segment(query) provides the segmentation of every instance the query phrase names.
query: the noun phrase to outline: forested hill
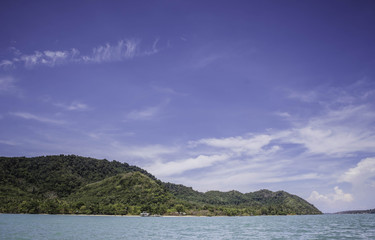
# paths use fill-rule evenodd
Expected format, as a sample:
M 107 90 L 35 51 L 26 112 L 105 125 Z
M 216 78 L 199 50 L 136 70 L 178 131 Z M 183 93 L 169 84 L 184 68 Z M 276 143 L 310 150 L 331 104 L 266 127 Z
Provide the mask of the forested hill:
M 260 210 L 260 214 L 268 214 L 277 215 L 290 213 L 303 214 L 321 214 L 321 212 L 311 204 L 299 197 L 288 193 L 284 191 L 273 192 L 265 189 L 254 192 L 244 194 L 234 190 L 228 192 L 210 191 L 203 193 L 196 191 L 189 187 L 168 183 L 164 183 L 165 187 L 175 196 L 180 199 L 193 202 L 197 202 L 205 204 L 211 204 L 217 206 L 235 206 L 238 208 L 248 208 Z
M 143 210 L 154 214 L 178 215 L 184 213 L 195 215 L 238 215 L 321 214 L 321 212 L 312 205 L 297 196 L 282 191 L 274 192 L 266 190 L 243 194 L 236 191 L 226 192 L 210 191 L 203 194 L 185 186 L 162 182 L 143 169 L 116 161 L 101 160 L 73 155 L 55 155 L 29 158 L 23 157 L 0 157 L 0 213 L 45 213 L 68 214 L 113 214 L 124 215 L 128 214 L 137 215 Z
M 101 160 L 73 155 L 57 155 L 53 156 L 45 156 L 29 158 L 21 157 L 10 158 L 0 157 L 0 180 L 2 184 L 21 188 L 23 190 L 37 195 L 44 194 L 48 192 L 53 192 L 59 197 L 67 196 L 81 187 L 89 183 L 96 182 L 120 173 L 135 172 L 140 172 L 155 180 L 157 179 L 145 170 L 138 167 L 116 161 Z

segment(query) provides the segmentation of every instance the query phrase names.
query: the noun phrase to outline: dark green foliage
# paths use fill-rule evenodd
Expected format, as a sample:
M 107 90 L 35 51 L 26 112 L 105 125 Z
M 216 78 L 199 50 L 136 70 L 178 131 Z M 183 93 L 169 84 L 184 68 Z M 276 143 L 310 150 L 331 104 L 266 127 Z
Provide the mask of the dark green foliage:
M 38 213 L 61 214 L 109 214 L 124 215 L 128 214 L 137 215 L 144 211 L 154 214 L 162 214 L 174 215 L 185 214 L 210 216 L 223 215 L 231 216 L 244 215 L 256 215 L 313 214 L 322 213 L 312 205 L 300 198 L 282 191 L 276 192 L 265 190 L 243 194 L 237 191 L 224 192 L 214 191 L 203 193 L 196 191 L 189 187 L 159 181 L 152 175 L 138 167 L 115 161 L 100 160 L 72 155 L 60 155 L 29 158 L 22 157 L 14 158 L 0 157 L 0 212 L 7 213 Z
M 169 183 L 163 183 L 164 187 L 170 191 L 173 195 L 180 199 L 183 199 L 188 201 L 197 202 L 204 202 L 204 194 L 200 192 L 194 190 L 190 187 L 187 187 L 183 185 L 180 185 L 171 183 L 167 182 Z
M 161 214 L 165 212 L 165 209 L 160 207 L 164 205 L 169 205 L 173 198 L 173 196 L 169 193 L 160 185 L 155 181 L 147 176 L 139 172 L 120 174 L 107 178 L 101 181 L 86 185 L 71 195 L 67 199 L 71 202 L 77 202 L 82 204 L 80 205 L 93 205 L 116 206 L 122 206 L 123 210 L 130 206 L 141 206 L 141 211 L 146 211 L 150 213 Z M 98 213 L 109 214 L 110 210 L 103 212 L 99 210 L 95 212 Z M 79 211 L 82 206 L 76 206 L 76 210 Z
M 121 163 L 116 161 L 100 160 L 89 158 L 81 157 L 74 155 L 61 155 L 57 156 L 46 156 L 30 158 L 10 158 L 0 157 L 0 185 L 10 185 L 18 187 L 24 191 L 39 195 L 48 194 L 55 194 L 59 197 L 66 197 L 80 187 L 90 183 L 102 180 L 107 177 L 126 172 L 140 172 L 148 176 L 152 179 L 156 180 L 156 178 L 144 170 L 135 166 L 130 166 L 126 163 Z
M 165 183 L 164 185 L 176 198 L 187 201 L 224 207 L 223 209 L 227 208 L 246 209 L 250 214 L 245 215 L 274 215 L 297 214 L 322 214 L 319 210 L 312 205 L 301 198 L 283 191 L 274 192 L 267 190 L 262 190 L 251 193 L 243 194 L 237 191 L 222 192 L 218 191 L 209 191 L 205 193 L 199 192 L 187 187 L 170 183 Z M 231 210 L 226 215 L 238 215 L 238 212 Z

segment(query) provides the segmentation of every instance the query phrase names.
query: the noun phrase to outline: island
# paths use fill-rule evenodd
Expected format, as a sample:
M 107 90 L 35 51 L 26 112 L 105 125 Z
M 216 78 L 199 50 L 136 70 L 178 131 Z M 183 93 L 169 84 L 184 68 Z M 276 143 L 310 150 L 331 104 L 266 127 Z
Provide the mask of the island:
M 267 215 L 290 215 L 323 214 L 316 207 L 299 197 L 283 191 L 274 192 L 264 189 L 255 192 L 243 193 L 234 190 L 229 192 L 211 191 L 203 193 L 183 185 L 163 182 L 142 168 L 117 161 L 102 160 L 74 155 L 52 155 L 52 156 L 26 157 L 0 157 L 0 213 L 52 214 L 139 215 L 143 213 L 158 216 L 244 216 Z
M 336 214 L 375 214 L 375 209 L 369 209 L 367 210 L 353 210 L 343 211 L 335 213 Z

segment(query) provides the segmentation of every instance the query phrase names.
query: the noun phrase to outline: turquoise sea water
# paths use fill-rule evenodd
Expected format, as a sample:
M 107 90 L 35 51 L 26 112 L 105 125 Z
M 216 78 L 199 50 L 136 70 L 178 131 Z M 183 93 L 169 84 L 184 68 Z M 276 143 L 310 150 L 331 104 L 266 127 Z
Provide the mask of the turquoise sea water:
M 0 239 L 88 239 L 92 240 L 99 239 L 375 239 L 375 214 L 351 215 L 327 215 L 305 216 L 267 216 L 245 217 L 148 217 L 90 216 L 50 215 L 30 215 L 0 214 Z

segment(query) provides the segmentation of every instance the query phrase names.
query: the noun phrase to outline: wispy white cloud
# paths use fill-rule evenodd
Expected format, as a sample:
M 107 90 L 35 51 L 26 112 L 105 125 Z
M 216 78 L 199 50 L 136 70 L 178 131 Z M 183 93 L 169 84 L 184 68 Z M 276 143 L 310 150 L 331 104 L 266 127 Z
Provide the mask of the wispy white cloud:
M 153 43 L 151 50 L 146 50 L 144 53 L 144 55 L 151 55 L 155 54 L 159 52 L 159 49 L 157 47 L 158 41 L 159 43 L 159 38 L 156 38 L 154 42 Z
M 0 138 L 0 144 L 2 144 L 12 146 L 16 146 L 19 144 L 17 142 L 10 140 L 1 140 Z
M 332 110 L 322 115 L 310 119 L 306 124 L 299 127 L 290 130 L 290 134 L 286 136 L 283 140 L 285 142 L 300 144 L 307 148 L 311 154 L 321 154 L 335 156 L 346 156 L 358 152 L 375 152 L 374 145 L 375 147 L 375 131 L 369 131 L 375 122 L 375 114 L 367 105 L 361 105 L 359 106 L 349 106 L 336 110 Z
M 182 176 L 186 171 L 206 167 L 210 167 L 205 172 L 205 176 L 195 177 L 202 180 L 193 184 L 198 184 L 207 180 L 220 181 L 221 176 L 227 176 L 233 185 L 239 185 L 243 182 L 262 183 L 275 183 L 310 180 L 318 181 L 326 177 L 322 173 L 311 171 L 311 166 L 316 165 L 315 161 L 320 161 L 319 165 L 326 166 L 323 160 L 317 160 L 317 155 L 321 159 L 331 159 L 329 163 L 335 162 L 339 164 L 340 158 L 354 156 L 360 153 L 375 153 L 375 132 L 371 130 L 375 120 L 375 114 L 369 106 L 361 104 L 340 106 L 333 108 L 327 108 L 321 113 L 309 119 L 301 119 L 293 118 L 292 114 L 288 114 L 287 118 L 291 123 L 292 127 L 281 130 L 270 130 L 263 133 L 223 138 L 205 138 L 189 142 L 188 149 L 184 148 L 182 154 L 191 155 L 186 161 L 182 160 L 178 161 L 167 156 L 165 160 L 149 166 L 151 170 L 163 177 L 171 177 L 192 183 Z M 208 165 L 195 160 L 203 156 L 208 159 L 218 156 L 226 156 L 226 161 L 209 161 Z M 333 195 L 326 195 L 333 201 L 341 198 L 349 199 L 348 195 L 343 194 L 338 187 Z M 330 182 L 337 182 L 337 175 L 342 169 L 338 168 L 330 176 Z M 211 186 L 221 185 L 212 182 Z M 182 167 L 175 167 L 180 163 Z M 177 171 L 171 171 L 174 167 Z M 318 196 L 314 192 L 313 196 Z
M 11 112 L 10 114 L 14 116 L 28 120 L 33 120 L 44 123 L 55 124 L 62 124 L 66 123 L 64 121 L 55 119 L 38 116 L 27 112 Z
M 331 183 L 338 183 L 337 176 L 342 172 L 341 159 L 356 156 L 360 154 L 371 154 L 375 152 L 375 133 L 373 129 L 375 121 L 375 114 L 370 105 L 360 103 L 356 105 L 352 104 L 344 104 L 328 106 L 313 117 L 307 118 L 295 118 L 292 113 L 280 114 L 290 122 L 291 127 L 280 130 L 268 130 L 262 133 L 222 138 L 203 138 L 188 143 L 188 149 L 182 148 L 181 154 L 192 156 L 187 159 L 178 161 L 167 156 L 163 161 L 146 166 L 158 176 L 194 186 L 202 190 L 212 187 L 223 188 L 228 181 L 233 186 L 244 189 L 248 188 L 248 184 L 273 184 L 302 181 L 320 181 L 324 178 Z M 332 194 L 320 194 L 316 191 L 312 193 L 310 199 L 315 199 L 315 202 L 325 200 L 325 204 L 336 202 L 348 203 L 354 201 L 353 195 L 344 192 L 337 186 Z M 349 173 L 364 172 L 363 176 L 372 176 L 373 172 L 367 164 L 374 160 L 370 159 L 366 164 L 368 173 L 364 171 L 363 163 L 343 176 L 341 181 L 349 181 Z M 205 167 L 204 175 L 195 174 L 193 180 L 183 176 L 190 170 L 197 170 Z M 210 164 L 205 165 L 203 161 L 196 161 L 203 156 L 208 159 L 214 159 L 218 156 L 227 156 L 224 161 L 206 161 Z M 332 170 L 328 176 L 322 169 L 335 163 L 337 168 Z M 312 172 L 311 167 L 317 165 L 319 160 L 319 166 Z M 326 163 L 324 159 L 331 159 Z M 226 176 L 224 181 L 221 176 Z M 373 183 L 369 180 L 368 185 Z M 177 167 L 179 163 L 182 167 Z
M 170 179 L 172 176 L 179 181 L 196 186 L 201 190 L 206 190 L 210 187 L 222 189 L 226 182 L 230 182 L 233 189 L 233 185 L 238 189 L 246 189 L 249 183 L 253 184 L 268 183 L 276 183 L 317 179 L 321 177 L 315 172 L 301 173 L 293 170 L 293 166 L 294 162 L 290 160 L 283 160 L 285 153 L 280 146 L 274 144 L 272 141 L 276 140 L 285 134 L 260 134 L 258 135 L 250 135 L 245 137 L 215 138 L 203 139 L 189 143 L 189 155 L 194 154 L 195 150 L 200 153 L 187 159 L 178 161 L 174 160 L 168 161 L 169 160 L 160 161 L 145 167 L 159 177 Z M 203 175 L 195 174 L 194 177 L 197 181 L 186 178 L 182 176 L 188 171 L 201 169 L 202 168 L 208 168 Z
M 80 58 L 85 62 L 92 62 L 99 63 L 104 62 L 121 61 L 126 59 L 130 59 L 136 56 L 139 46 L 140 41 L 136 40 L 122 40 L 117 43 L 117 45 L 105 44 L 107 45 L 97 47 L 93 49 L 92 55 L 88 56 L 84 56 Z
M 70 61 L 77 61 L 76 57 L 79 55 L 79 51 L 76 49 L 72 49 L 69 51 L 53 51 L 47 50 L 42 52 L 38 51 L 35 51 L 34 54 L 28 55 L 22 55 L 18 58 L 14 58 L 14 62 L 23 62 L 27 68 L 31 68 L 38 65 L 44 65 L 52 67 L 58 64 L 61 64 L 66 63 Z
M 170 100 L 168 99 L 155 106 L 151 106 L 139 109 L 133 110 L 126 114 L 126 120 L 151 120 L 160 115 L 163 109 L 169 104 Z
M 292 113 L 280 111 L 278 115 L 284 117 L 286 121 L 290 121 L 291 127 L 279 130 L 267 130 L 258 134 L 251 134 L 222 138 L 204 138 L 188 142 L 187 146 L 181 147 L 178 152 L 174 152 L 173 156 L 189 156 L 189 158 L 176 158 L 166 154 L 163 159 L 144 166 L 157 176 L 171 181 L 175 180 L 188 185 L 195 186 L 200 190 L 216 188 L 231 188 L 235 186 L 241 189 L 248 189 L 249 184 L 274 184 L 303 181 L 320 181 L 324 179 L 332 184 L 350 180 L 349 174 L 361 172 L 363 176 L 368 176 L 368 184 L 372 184 L 371 178 L 373 173 L 367 162 L 366 173 L 363 166 L 364 162 L 348 172 L 338 182 L 338 177 L 342 171 L 343 165 L 341 159 L 367 154 L 374 154 L 375 134 L 373 127 L 375 123 L 375 113 L 369 104 L 350 101 L 350 104 L 341 100 L 340 104 L 326 104 L 321 110 L 312 117 L 305 118 L 301 117 L 294 117 Z M 334 202 L 348 203 L 354 201 L 354 195 L 344 192 L 337 186 L 333 193 L 323 194 L 314 191 L 309 198 L 319 203 L 330 204 Z M 196 171 L 193 179 L 184 176 L 194 170 L 198 170 L 204 168 L 204 174 L 200 171 Z M 336 168 L 331 170 L 329 174 L 321 170 L 335 164 Z M 225 159 L 215 161 L 219 156 L 225 156 Z M 151 115 L 148 111 L 144 112 L 146 116 Z M 357 178 L 352 177 L 352 181 L 359 181 Z M 312 93 L 310 101 L 315 101 Z M 312 171 L 313 166 L 318 166 Z M 231 182 L 230 186 L 225 184 Z M 221 176 L 226 176 L 224 180 Z
M 261 152 L 263 147 L 269 144 L 272 139 L 272 136 L 263 134 L 259 135 L 256 135 L 249 138 L 244 138 L 240 136 L 235 137 L 223 138 L 220 139 L 216 138 L 202 139 L 195 142 L 195 144 L 202 144 L 213 147 L 226 149 L 232 151 L 239 153 L 245 153 L 251 155 L 257 154 L 257 153 Z
M 76 101 L 73 102 L 69 104 L 57 103 L 55 105 L 69 111 L 79 111 L 88 110 L 89 108 L 89 106 L 87 104 Z
M 215 62 L 221 58 L 222 58 L 222 56 L 214 54 L 212 55 L 210 55 L 204 56 L 200 58 L 196 61 L 194 62 L 193 67 L 196 68 L 201 69 L 199 68 L 204 68 Z
M 68 50 L 47 50 L 41 51 L 37 50 L 32 54 L 22 54 L 19 49 L 12 48 L 14 56 L 12 59 L 5 59 L 0 61 L 0 68 L 6 69 L 10 69 L 14 67 L 18 64 L 24 64 L 25 67 L 30 68 L 38 66 L 46 66 L 53 67 L 57 65 L 71 63 L 99 63 L 121 61 L 134 58 L 135 57 L 147 56 L 155 54 L 159 52 L 157 45 L 159 39 L 156 39 L 153 44 L 151 50 L 140 50 L 140 40 L 130 39 L 121 40 L 116 44 L 107 44 L 98 46 L 92 49 L 92 52 L 88 54 L 81 54 L 79 50 L 75 48 Z
M 287 112 L 275 112 L 275 115 L 285 118 L 290 118 L 291 116 L 292 115 Z
M 164 162 L 157 162 L 152 165 L 147 167 L 149 171 L 161 177 L 165 176 L 169 176 L 182 173 L 189 170 L 194 170 L 203 168 L 211 166 L 218 162 L 224 161 L 229 159 L 229 156 L 224 154 L 225 155 L 212 155 L 208 156 L 204 155 L 200 155 L 195 158 L 190 158 L 178 161 L 171 161 L 163 163 Z
M 134 110 L 130 112 L 126 115 L 126 118 L 132 120 L 147 120 L 151 119 L 159 113 L 160 109 L 160 107 L 158 106 L 151 106 L 153 107 L 149 107 L 142 109 L 138 110 Z
M 4 60 L 0 61 L 0 68 L 5 69 L 5 70 L 10 69 L 14 67 L 14 65 L 13 61 L 7 60 Z
M 292 167 L 284 162 L 256 162 L 248 161 L 250 162 L 237 161 L 233 159 L 233 156 L 227 155 L 222 156 L 228 156 L 228 158 L 221 161 L 213 162 L 204 169 L 202 174 L 194 174 L 193 178 L 185 172 L 181 172 L 184 174 L 178 174 L 172 175 L 173 171 L 166 171 L 161 177 L 170 181 L 183 183 L 189 186 L 193 186 L 198 190 L 202 191 L 213 190 L 229 191 L 235 189 L 244 192 L 259 190 L 253 187 L 258 186 L 269 186 L 274 184 L 310 180 L 315 180 L 321 177 L 315 173 L 297 174 L 299 173 L 293 174 L 285 170 Z M 200 165 L 194 166 L 193 164 L 195 170 L 202 168 Z
M 14 56 L 18 57 L 16 56 L 21 56 L 22 54 L 20 50 L 14 47 L 10 47 L 9 49 L 14 55 Z
M 375 149 L 371 146 L 375 146 L 375 132 L 373 127 L 375 123 L 375 113 L 371 98 L 374 86 L 370 81 L 358 81 L 344 88 L 337 88 L 326 86 L 319 86 L 315 89 L 307 91 L 290 91 L 288 97 L 297 100 L 301 102 L 314 103 L 318 106 L 313 116 L 303 116 L 295 117 L 291 113 L 285 118 L 295 127 L 288 129 L 289 133 L 281 140 L 287 143 L 294 143 L 305 147 L 309 154 L 320 154 L 332 157 L 347 157 L 360 152 L 374 153 Z
M 375 84 L 371 80 L 365 79 L 367 80 L 360 80 L 353 83 L 344 87 L 332 87 L 327 85 L 319 86 L 313 89 L 309 89 L 308 91 L 286 90 L 288 98 L 296 100 L 305 103 L 311 104 L 311 103 L 320 105 L 323 109 L 328 108 L 334 108 L 347 106 L 354 105 L 364 104 L 366 102 L 371 101 L 371 97 L 375 97 L 374 90 Z

